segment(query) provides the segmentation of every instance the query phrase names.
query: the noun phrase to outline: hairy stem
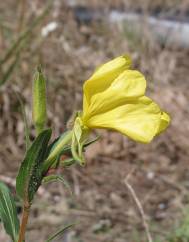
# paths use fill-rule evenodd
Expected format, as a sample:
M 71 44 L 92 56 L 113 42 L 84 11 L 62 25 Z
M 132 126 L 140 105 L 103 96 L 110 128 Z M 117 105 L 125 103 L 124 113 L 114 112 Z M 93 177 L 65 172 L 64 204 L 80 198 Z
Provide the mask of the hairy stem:
M 19 237 L 18 242 L 23 242 L 25 239 L 25 234 L 28 221 L 30 209 L 30 205 L 28 204 L 24 204 L 23 209 L 22 219 L 20 228 L 19 233 Z

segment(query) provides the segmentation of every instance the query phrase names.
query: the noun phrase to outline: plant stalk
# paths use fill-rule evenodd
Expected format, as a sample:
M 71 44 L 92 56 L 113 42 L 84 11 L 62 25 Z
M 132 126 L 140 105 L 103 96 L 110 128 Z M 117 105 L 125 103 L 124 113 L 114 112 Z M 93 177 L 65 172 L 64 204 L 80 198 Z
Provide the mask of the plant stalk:
M 73 131 L 71 130 L 69 131 L 68 131 L 64 138 L 50 154 L 44 162 L 43 167 L 43 173 L 45 174 L 48 170 L 53 164 L 56 160 L 57 157 L 61 152 L 65 145 L 69 144 L 71 142 Z
M 27 226 L 29 215 L 30 209 L 30 205 L 28 204 L 24 204 L 23 208 L 23 212 L 22 217 L 21 224 L 19 232 L 19 235 L 18 242 L 23 242 L 25 239 L 26 228 Z

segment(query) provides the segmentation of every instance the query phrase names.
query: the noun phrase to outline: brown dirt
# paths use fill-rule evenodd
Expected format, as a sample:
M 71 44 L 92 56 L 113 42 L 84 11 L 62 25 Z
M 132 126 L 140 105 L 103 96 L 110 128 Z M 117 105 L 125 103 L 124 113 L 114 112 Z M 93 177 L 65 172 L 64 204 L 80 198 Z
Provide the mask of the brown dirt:
M 14 73 L 5 85 L 0 88 L 0 177 L 5 179 L 12 189 L 17 170 L 24 153 L 24 146 L 23 123 L 18 101 L 15 95 L 15 91 L 20 93 L 24 101 L 31 128 L 31 135 L 35 135 L 31 121 L 31 83 L 36 65 L 41 62 L 48 80 L 49 125 L 53 126 L 54 136 L 58 135 L 65 129 L 67 121 L 73 110 L 81 109 L 82 97 L 82 83 L 89 76 L 96 66 L 111 58 L 123 53 L 129 53 L 133 58 L 133 66 L 143 72 L 147 78 L 149 86 L 148 94 L 170 113 L 172 120 L 170 128 L 163 134 L 148 145 L 137 144 L 116 133 L 104 131 L 97 131 L 102 137 L 100 141 L 89 148 L 86 154 L 87 164 L 84 168 L 76 167 L 66 170 L 65 175 L 73 191 L 72 197 L 62 184 L 51 184 L 40 190 L 33 206 L 28 232 L 28 241 L 32 242 L 36 241 L 43 242 L 49 233 L 55 231 L 64 224 L 76 222 L 72 230 L 66 233 L 63 242 L 91 242 L 95 241 L 108 242 L 137 242 L 136 231 L 140 234 L 140 242 L 146 241 L 145 233 L 140 216 L 130 193 L 124 183 L 124 178 L 132 171 L 131 177 L 129 181 L 135 190 L 144 208 L 153 238 L 160 237 L 162 242 L 167 234 L 171 233 L 183 214 L 183 210 L 188 206 L 188 185 L 189 126 L 188 95 L 189 79 L 188 50 L 176 49 L 159 46 L 150 35 L 137 42 L 137 46 L 132 45 L 132 41 L 115 26 L 111 26 L 105 22 L 92 23 L 88 25 L 79 24 L 75 21 L 72 10 L 66 5 L 68 1 L 56 1 L 50 14 L 34 32 L 28 43 L 27 47 L 21 52 L 21 59 Z M 14 1 L 8 0 L 0 2 L 0 11 L 3 17 L 3 23 L 8 27 L 0 32 L 0 50 L 3 54 L 17 34 L 19 14 L 14 10 L 17 6 Z M 45 1 L 27 1 L 27 10 L 24 16 L 24 25 L 26 25 L 39 13 Z M 45 38 L 40 37 L 41 28 L 52 21 L 58 21 L 58 28 Z M 4 238 L 2 229 L 0 229 L 0 241 L 9 241 Z M 163 1 L 166 6 L 175 6 L 172 1 Z M 133 1 L 128 1 L 125 6 L 132 9 Z M 189 5 L 186 0 L 178 8 Z M 148 8 L 154 8 L 150 5 L 151 1 L 146 1 Z M 98 5 L 101 1 L 93 1 Z M 157 1 L 157 6 L 161 3 L 162 1 Z M 89 1 L 82 1 L 85 5 Z M 12 179 L 7 181 L 7 177 Z

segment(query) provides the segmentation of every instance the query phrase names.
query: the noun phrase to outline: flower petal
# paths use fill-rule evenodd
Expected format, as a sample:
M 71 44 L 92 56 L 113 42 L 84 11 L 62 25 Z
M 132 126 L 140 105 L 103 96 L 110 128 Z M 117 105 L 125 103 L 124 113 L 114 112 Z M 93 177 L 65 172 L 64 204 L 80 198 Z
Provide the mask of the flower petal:
M 106 112 L 116 107 L 124 104 L 129 101 L 134 100 L 144 95 L 146 87 L 146 82 L 145 78 L 140 72 L 133 70 L 125 70 L 117 77 L 107 89 L 103 92 L 98 93 L 93 96 L 92 96 L 88 112 L 86 115 L 90 116 L 98 114 L 104 112 Z
M 160 125 L 161 115 L 161 111 L 158 105 L 151 100 L 147 97 L 143 96 L 137 100 L 124 105 L 118 107 L 108 112 L 93 116 L 88 120 L 84 120 L 85 125 L 91 128 L 107 128 L 116 130 L 136 141 L 144 143 L 149 143 L 157 133 Z
M 161 115 L 161 119 L 159 127 L 157 134 L 157 135 L 163 132 L 168 126 L 170 122 L 170 116 L 165 112 L 164 111 Z
M 83 95 L 83 114 L 84 112 L 87 113 L 88 111 L 88 109 L 89 105 L 87 101 L 87 99 L 85 93 Z
M 112 81 L 122 72 L 126 69 L 128 69 L 131 65 L 131 59 L 127 55 L 123 55 L 123 56 L 118 57 L 104 64 L 97 68 L 97 69 L 91 77 L 85 82 L 84 87 L 84 92 L 86 96 L 88 104 L 90 102 L 90 98 L 95 94 L 103 91 L 107 88 L 108 88 Z

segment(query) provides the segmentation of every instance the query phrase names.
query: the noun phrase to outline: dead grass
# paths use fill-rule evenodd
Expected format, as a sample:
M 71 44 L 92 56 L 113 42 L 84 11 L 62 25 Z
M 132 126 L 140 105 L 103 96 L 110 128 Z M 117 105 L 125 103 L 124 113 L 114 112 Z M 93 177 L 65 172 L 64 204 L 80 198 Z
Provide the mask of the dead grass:
M 91 146 L 86 155 L 88 162 L 86 168 L 76 168 L 66 171 L 66 175 L 74 191 L 74 199 L 68 193 L 61 185 L 51 185 L 43 195 L 38 197 L 32 213 L 32 217 L 29 229 L 29 241 L 43 241 L 51 231 L 55 230 L 64 223 L 68 223 L 73 220 L 78 222 L 71 232 L 65 234 L 65 241 L 106 242 L 118 242 L 133 241 L 135 230 L 140 231 L 140 242 L 145 241 L 145 233 L 137 210 L 129 193 L 125 188 L 123 181 L 126 176 L 134 167 L 135 171 L 130 182 L 139 197 L 147 216 L 153 238 L 160 237 L 162 242 L 167 234 L 172 231 L 175 225 L 182 217 L 182 210 L 188 206 L 188 167 L 189 147 L 188 143 L 189 131 L 188 91 L 189 81 L 188 50 L 177 50 L 159 46 L 149 35 L 145 40 L 139 41 L 137 46 L 132 45 L 130 38 L 115 27 L 103 22 L 86 25 L 79 24 L 75 21 L 72 10 L 66 5 L 67 1 L 56 1 L 50 14 L 33 33 L 21 54 L 21 59 L 13 74 L 6 84 L 0 88 L 0 174 L 14 178 L 20 161 L 24 153 L 23 132 L 23 123 L 18 101 L 15 95 L 15 91 L 20 92 L 26 105 L 26 109 L 32 131 L 30 108 L 31 108 L 31 83 L 36 65 L 41 63 L 48 79 L 49 124 L 53 125 L 56 136 L 65 129 L 67 121 L 73 110 L 80 109 L 82 101 L 82 83 L 90 74 L 96 66 L 113 57 L 123 53 L 129 53 L 133 58 L 134 68 L 140 69 L 147 77 L 149 87 L 148 91 L 150 96 L 169 112 L 172 118 L 172 125 L 167 131 L 148 146 L 135 143 L 112 132 L 100 131 L 103 137 L 99 143 Z M 7 27 L 0 30 L 0 50 L 3 54 L 16 36 L 19 16 L 15 12 L 16 4 L 12 0 L 0 2 L 0 10 L 3 14 L 0 20 Z M 168 1 L 145 1 L 144 8 L 153 9 L 163 5 L 165 9 L 176 9 L 185 10 L 189 7 L 187 1 Z M 39 13 L 45 1 L 27 1 L 27 11 L 24 17 L 25 26 Z M 41 28 L 52 21 L 58 21 L 58 28 L 45 38 L 41 36 Z M 108 6 L 115 5 L 119 7 L 121 3 L 127 8 L 139 8 L 140 1 L 120 1 L 112 1 Z M 106 7 L 99 1 L 90 1 L 91 5 Z M 81 1 L 87 5 L 89 1 Z

